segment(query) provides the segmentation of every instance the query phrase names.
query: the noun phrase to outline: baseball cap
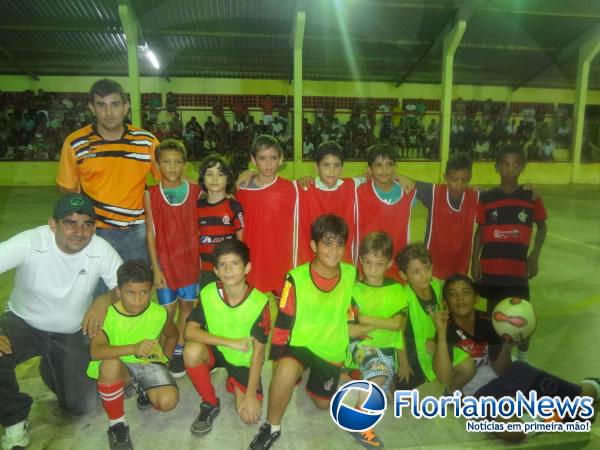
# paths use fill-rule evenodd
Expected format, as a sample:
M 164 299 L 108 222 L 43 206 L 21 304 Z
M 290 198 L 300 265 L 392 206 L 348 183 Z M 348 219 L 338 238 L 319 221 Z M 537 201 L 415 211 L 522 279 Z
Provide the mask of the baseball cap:
M 90 199 L 85 195 L 77 193 L 69 193 L 62 196 L 56 203 L 54 207 L 53 218 L 57 220 L 65 217 L 73 213 L 86 214 L 95 219 L 95 214 L 93 205 Z

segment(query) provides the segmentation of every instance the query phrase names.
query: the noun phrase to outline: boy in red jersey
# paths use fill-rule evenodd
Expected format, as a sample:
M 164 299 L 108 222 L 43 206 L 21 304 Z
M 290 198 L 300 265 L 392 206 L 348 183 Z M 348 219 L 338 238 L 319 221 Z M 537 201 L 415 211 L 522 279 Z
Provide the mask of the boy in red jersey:
M 298 188 L 298 219 L 296 265 L 301 265 L 313 259 L 314 255 L 310 247 L 310 231 L 312 223 L 320 216 L 324 214 L 334 214 L 343 218 L 348 225 L 350 236 L 346 243 L 346 250 L 343 261 L 351 263 L 354 261 L 354 248 L 356 191 L 356 187 L 365 181 L 365 177 L 356 177 L 352 179 L 340 177 L 344 162 L 344 153 L 340 145 L 332 141 L 320 143 L 315 155 L 318 177 L 303 177 L 295 181 Z M 238 177 L 238 184 L 244 186 L 256 176 L 256 172 L 248 170 Z
M 343 149 L 335 142 L 323 142 L 316 150 L 315 157 L 318 173 L 318 177 L 304 188 L 298 190 L 299 205 L 298 210 L 298 241 L 297 266 L 313 260 L 314 254 L 310 247 L 310 232 L 312 223 L 320 216 L 324 214 L 335 214 L 342 218 L 347 224 L 350 231 L 350 235 L 346 242 L 346 249 L 343 261 L 353 263 L 353 252 L 355 221 L 356 185 L 362 182 L 361 178 L 352 179 L 340 178 L 344 162 L 344 156 Z
M 526 190 L 518 184 L 519 177 L 525 167 L 525 155 L 523 149 L 515 144 L 510 144 L 500 149 L 496 161 L 496 169 L 501 178 L 500 186 L 492 189 L 481 194 L 477 216 L 478 227 L 474 239 L 471 271 L 481 296 L 487 299 L 487 309 L 490 314 L 498 302 L 507 297 L 517 297 L 529 300 L 529 288 L 528 279 L 537 275 L 539 258 L 547 231 L 545 222 L 547 215 L 542 200 L 531 191 Z M 519 360 L 526 361 L 528 344 L 519 345 Z M 534 223 L 537 227 L 533 250 L 528 256 L 529 245 Z
M 283 161 L 283 153 L 279 142 L 270 135 L 259 135 L 254 139 L 251 149 L 251 160 L 257 166 L 258 175 L 245 186 L 237 191 L 236 197 L 243 207 L 245 218 L 244 242 L 249 246 L 252 257 L 253 267 L 248 277 L 248 282 L 262 292 L 273 292 L 279 289 L 287 271 L 293 266 L 294 244 L 294 222 L 297 203 L 297 191 L 293 183 L 277 176 L 277 172 Z
M 182 355 L 184 339 L 183 332 L 186 322 L 198 293 L 199 259 L 199 251 L 197 243 L 198 229 L 196 217 L 196 203 L 201 191 L 200 187 L 182 179 L 186 158 L 186 149 L 180 141 L 169 139 L 159 145 L 156 151 L 156 155 L 161 176 L 161 183 L 152 187 L 145 193 L 145 208 L 149 225 L 146 229 L 148 248 L 154 273 L 159 303 L 167 309 L 169 320 L 173 321 L 179 307 L 178 325 L 179 337 L 172 360 L 169 365 L 172 375 L 181 378 L 185 373 Z
M 312 262 L 296 267 L 288 273 L 279 304 L 279 311 L 274 328 L 270 355 L 270 359 L 277 361 L 269 389 L 267 419 L 249 446 L 251 450 L 268 449 L 281 436 L 281 422 L 297 382 L 305 370 L 310 369 L 306 389 L 317 408 L 327 410 L 331 398 L 336 390 L 349 342 L 348 315 L 350 311 L 353 287 L 356 276 L 355 266 L 341 262 L 345 249 L 345 242 L 348 237 L 348 228 L 342 218 L 332 215 L 323 215 L 316 220 L 311 229 L 311 247 L 316 256 Z
M 471 256 L 473 232 L 479 196 L 479 192 L 468 187 L 471 178 L 472 162 L 468 155 L 464 153 L 459 153 L 452 156 L 447 162 L 444 177 L 447 184 L 434 184 L 416 181 L 417 191 L 416 196 L 428 210 L 428 216 L 425 237 L 425 242 L 432 259 L 433 275 L 439 279 L 445 279 L 450 275 L 457 273 L 465 274 L 468 272 Z
M 409 240 L 409 227 L 411 207 L 416 191 L 406 192 L 395 179 L 395 151 L 390 145 L 384 144 L 372 145 L 368 150 L 368 171 L 372 179 L 368 182 L 361 185 L 357 190 L 358 216 L 357 220 L 358 226 L 358 243 L 367 234 L 374 231 L 382 231 L 387 233 L 392 237 L 394 253 L 398 252 L 406 246 Z M 387 277 L 403 282 L 396 268 L 390 267 L 386 273 Z

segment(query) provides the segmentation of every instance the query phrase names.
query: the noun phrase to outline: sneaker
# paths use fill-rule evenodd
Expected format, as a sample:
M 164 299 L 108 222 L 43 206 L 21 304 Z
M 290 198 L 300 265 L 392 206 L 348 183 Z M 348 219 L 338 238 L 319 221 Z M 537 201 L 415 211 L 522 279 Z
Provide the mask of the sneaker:
M 278 431 L 271 433 L 271 427 L 269 423 L 264 423 L 260 428 L 258 434 L 256 434 L 249 446 L 249 450 L 265 450 L 270 448 L 273 444 L 281 435 L 281 431 Z
M 383 449 L 384 445 L 375 432 L 371 429 L 363 432 L 350 432 L 353 438 L 361 445 L 365 448 L 376 448 Z
M 29 439 L 27 433 L 28 423 L 26 420 L 6 428 L 3 435 L 1 440 L 1 444 L 2 450 L 11 450 L 21 448 L 25 448 L 29 443 Z
M 108 428 L 108 432 L 107 430 L 109 442 L 110 450 L 133 450 L 133 446 L 129 434 L 129 428 L 124 422 L 120 422 Z
M 152 405 L 149 399 L 145 390 L 141 389 L 140 389 L 138 393 L 137 402 L 136 400 L 137 406 L 137 408 L 142 411 L 147 410 L 152 407 Z
M 216 407 L 208 403 L 202 402 L 200 405 L 200 412 L 193 423 L 191 427 L 191 433 L 197 436 L 205 435 L 212 430 L 212 423 L 217 416 L 220 412 L 220 401 L 218 398 Z
M 185 376 L 186 372 L 183 357 L 182 355 L 177 355 L 172 358 L 169 362 L 168 366 L 171 374 L 175 378 L 180 378 Z

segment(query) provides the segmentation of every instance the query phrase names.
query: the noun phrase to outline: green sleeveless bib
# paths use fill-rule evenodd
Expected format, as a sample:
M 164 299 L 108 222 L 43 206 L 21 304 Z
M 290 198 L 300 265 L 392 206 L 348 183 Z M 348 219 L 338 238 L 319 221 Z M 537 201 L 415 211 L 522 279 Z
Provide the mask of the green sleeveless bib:
M 140 314 L 133 316 L 126 315 L 118 311 L 117 304 L 109 306 L 104 322 L 103 330 L 107 338 L 109 345 L 119 346 L 135 344 L 145 339 L 156 340 L 159 338 L 167 319 L 167 314 L 166 309 L 156 303 L 150 302 L 147 308 Z M 151 358 L 140 359 L 134 355 L 128 355 L 120 357 L 123 362 L 134 363 L 142 363 L 157 362 L 166 363 L 167 359 L 162 352 L 158 343 L 156 345 L 156 355 L 153 354 Z M 96 379 L 99 377 L 99 369 L 101 361 L 95 360 L 89 363 L 87 371 L 87 375 L 91 378 Z
M 268 297 L 256 289 L 253 289 L 246 299 L 236 306 L 229 306 L 222 298 L 215 282 L 203 287 L 200 296 L 207 323 L 207 331 L 213 335 L 236 339 L 246 337 L 250 339 L 252 328 L 268 301 Z M 250 367 L 253 351 L 241 352 L 226 346 L 216 346 L 231 365 Z
M 406 295 L 404 287 L 398 283 L 386 280 L 384 286 L 371 286 L 362 282 L 355 283 L 353 290 L 353 298 L 359 309 L 359 315 L 369 316 L 379 318 L 390 318 L 395 314 L 407 307 Z M 376 329 L 368 333 L 369 338 L 362 340 L 359 345 L 381 348 L 392 348 L 401 349 L 404 347 L 402 333 L 400 330 L 395 331 L 382 329 Z
M 414 291 L 407 284 L 406 289 L 406 297 L 408 305 L 409 314 L 409 318 L 413 330 L 417 356 L 422 370 L 424 374 L 429 381 L 436 379 L 433 369 L 433 356 L 426 351 L 426 342 L 430 339 L 435 340 L 436 331 L 434 323 L 428 312 L 424 311 Z M 434 278 L 431 283 L 436 299 L 436 304 L 438 309 L 442 309 L 442 301 L 441 296 L 442 282 Z
M 310 273 L 310 264 L 308 263 L 292 269 L 289 273 L 294 282 L 296 302 L 296 316 L 291 335 L 290 346 L 305 347 L 324 360 L 335 363 L 343 363 L 349 342 L 347 311 L 351 305 L 352 289 L 356 276 L 356 270 L 354 266 L 344 263 L 340 263 L 340 278 L 333 291 L 325 292 L 319 289 L 312 280 Z

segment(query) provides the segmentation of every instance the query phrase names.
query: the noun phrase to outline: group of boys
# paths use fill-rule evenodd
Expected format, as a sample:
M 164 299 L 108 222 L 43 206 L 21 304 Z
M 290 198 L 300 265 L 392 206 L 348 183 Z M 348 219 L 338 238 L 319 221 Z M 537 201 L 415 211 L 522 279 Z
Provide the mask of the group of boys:
M 484 231 L 488 225 L 477 192 L 469 190 L 471 163 L 461 155 L 450 160 L 446 173 L 447 185 L 431 186 L 418 182 L 421 191 L 430 190 L 429 201 L 417 189 L 417 196 L 428 205 L 427 247 L 417 244 L 407 245 L 410 209 L 416 193 L 403 189 L 395 176 L 395 158 L 387 146 L 374 146 L 369 156 L 369 181 L 339 179 L 344 159 L 336 144 L 323 144 L 317 151 L 318 178 L 312 183 L 294 184 L 276 176 L 283 157 L 278 142 L 267 136 L 259 136 L 252 145 L 252 158 L 258 173 L 238 191 L 237 197 L 244 206 L 246 230 L 243 237 L 249 246 L 233 239 L 217 246 L 212 257 L 218 281 L 207 284 L 200 292 L 200 302 L 185 326 L 183 358 L 186 371 L 202 400 L 199 414 L 191 428 L 195 436 L 208 433 L 221 407 L 209 377 L 214 366 L 228 369 L 227 389 L 235 395 L 236 408 L 244 424 L 260 421 L 262 393 L 260 378 L 270 327 L 268 299 L 262 292 L 278 292 L 279 308 L 271 340 L 270 359 L 276 362 L 268 398 L 267 418 L 249 448 L 268 448 L 281 436 L 281 421 L 298 379 L 307 368 L 310 372 L 306 388 L 317 408 L 327 408 L 345 366 L 356 366 L 362 377 L 373 380 L 389 391 L 393 386 L 414 387 L 436 378 L 438 371 L 435 347 L 437 316 L 444 310 L 440 284 L 433 276 L 432 252 L 445 274 L 466 273 L 471 259 L 471 238 L 476 215 Z M 525 163 L 519 148 L 507 148 L 500 155 L 497 167 L 503 180 L 496 196 L 519 194 L 517 232 L 509 228 L 513 206 L 506 200 L 489 216 L 500 219 L 501 231 L 484 232 L 483 249 L 496 237 L 528 244 L 531 226 L 546 219 L 541 201 L 516 183 Z M 471 380 L 476 369 L 468 354 L 456 347 L 452 350 L 452 372 L 457 380 Z M 139 382 L 150 399 L 138 398 L 138 403 L 157 405 L 158 387 L 175 386 L 166 369 L 161 370 L 165 379 Z M 130 442 L 120 406 L 110 425 L 124 431 L 110 435 L 115 448 L 126 448 Z M 383 445 L 373 430 L 352 435 L 364 446 Z M 121 366 L 119 382 L 102 397 L 109 412 L 108 400 L 123 399 L 111 393 L 123 390 L 124 373 Z M 357 283 L 353 254 L 359 241 L 358 253 L 362 275 Z M 169 410 L 178 400 L 172 392 L 162 406 Z M 156 346 L 157 336 L 147 341 L 146 353 Z M 501 298 L 510 294 L 508 285 L 501 284 Z M 92 341 L 92 358 L 105 359 L 102 353 L 97 353 Z M 271 230 L 271 239 L 263 239 L 265 229 Z M 302 252 L 300 241 L 310 243 Z M 406 285 L 388 279 L 389 274 Z M 479 251 L 479 232 L 474 247 Z M 278 284 L 285 273 L 283 288 Z M 397 269 L 392 263 L 396 252 Z M 539 257 L 539 248 L 531 258 Z M 527 281 L 527 272 L 520 275 Z
M 299 378 L 309 368 L 306 389 L 317 408 L 326 409 L 346 369 L 357 368 L 361 377 L 377 383 L 388 392 L 395 387 L 413 388 L 438 377 L 452 389 L 466 387 L 479 373 L 467 346 L 449 338 L 453 333 L 474 335 L 471 310 L 452 303 L 453 285 L 442 296 L 442 280 L 462 273 L 460 280 L 475 292 L 474 284 L 465 276 L 470 265 L 479 290 L 488 301 L 488 312 L 501 298 L 516 296 L 529 299 L 528 278 L 535 275 L 544 238 L 546 213 L 539 196 L 517 184 L 526 162 L 521 148 L 509 146 L 499 151 L 496 168 L 502 179 L 499 187 L 480 194 L 468 187 L 472 163 L 462 154 L 449 159 L 443 185 L 416 182 L 396 176 L 395 151 L 387 145 L 375 145 L 369 150 L 367 178 L 342 179 L 343 153 L 336 143 L 324 143 L 316 150 L 317 179 L 290 182 L 276 175 L 284 156 L 277 140 L 263 134 L 254 140 L 250 156 L 258 171 L 235 194 L 244 210 L 244 242 L 229 238 L 215 247 L 211 257 L 217 280 L 201 284 L 198 306 L 192 311 L 190 303 L 198 297 L 196 277 L 182 266 L 193 267 L 200 257 L 197 242 L 183 242 L 177 233 L 159 233 L 164 242 L 148 246 L 153 268 L 144 261 L 129 259 L 117 271 L 116 301 L 107 310 L 101 324 L 102 333 L 91 333 L 89 376 L 97 379 L 98 391 L 110 421 L 109 438 L 111 449 L 132 448 L 123 408 L 127 384 L 133 383 L 138 391 L 138 408 L 173 409 L 180 399 L 174 378 L 165 364 L 175 353 L 181 355 L 185 370 L 202 400 L 199 414 L 190 429 L 195 436 L 208 433 L 221 408 L 209 375 L 215 366 L 227 370 L 227 390 L 235 395 L 236 410 L 245 424 L 261 421 L 263 392 L 260 380 L 267 344 L 271 333 L 270 359 L 275 363 L 269 390 L 266 420 L 250 444 L 251 449 L 268 449 L 281 436 L 281 422 Z M 173 143 L 157 156 L 162 185 L 146 194 L 146 211 L 153 226 L 146 230 L 149 244 L 172 218 L 160 212 L 166 203 L 177 206 L 182 234 L 198 236 L 195 206 L 200 189 L 192 183 L 181 183 L 185 154 Z M 409 244 L 410 211 L 416 197 L 429 209 L 425 244 Z M 107 223 L 133 217 L 95 199 L 96 217 Z M 173 324 L 174 308 L 163 308 L 149 301 L 155 284 L 164 305 L 180 299 L 179 329 Z M 384 445 L 372 429 L 352 436 L 365 447 Z M 275 293 L 279 306 L 273 330 L 269 309 L 269 293 Z M 170 268 L 158 263 L 160 249 L 173 253 L 167 258 L 179 264 Z M 538 227 L 532 253 L 527 253 L 534 223 Z M 77 147 L 88 145 L 91 133 L 76 141 Z M 449 325 L 444 299 L 457 326 Z M 178 279 L 178 286 L 166 286 L 165 278 Z M 115 108 L 97 103 L 101 120 L 103 108 Z M 474 223 L 480 224 L 472 241 Z M 76 154 L 85 159 L 87 149 Z

